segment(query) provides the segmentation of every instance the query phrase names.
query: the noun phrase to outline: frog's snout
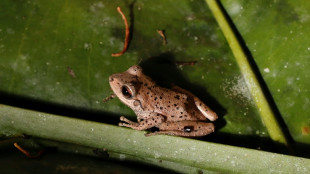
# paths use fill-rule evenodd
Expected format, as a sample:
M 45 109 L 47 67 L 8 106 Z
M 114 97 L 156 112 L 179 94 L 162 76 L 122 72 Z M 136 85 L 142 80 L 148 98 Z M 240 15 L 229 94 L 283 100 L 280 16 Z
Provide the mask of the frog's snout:
M 113 82 L 114 80 L 114 79 L 111 75 L 109 78 L 109 82 Z

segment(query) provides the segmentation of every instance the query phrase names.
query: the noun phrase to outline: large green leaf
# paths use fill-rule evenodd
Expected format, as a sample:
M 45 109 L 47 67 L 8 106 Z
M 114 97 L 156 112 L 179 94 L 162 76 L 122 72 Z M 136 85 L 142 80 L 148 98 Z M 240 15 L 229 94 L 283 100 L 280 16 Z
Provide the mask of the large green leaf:
M 4 93 L 10 93 L 49 103 L 55 103 L 80 108 L 84 110 L 93 110 L 111 112 L 116 116 L 125 115 L 135 118 L 134 113 L 122 103 L 117 100 L 102 104 L 101 99 L 111 94 L 107 77 L 113 73 L 123 71 L 134 64 L 140 63 L 147 73 L 155 79 L 166 84 L 174 83 L 192 91 L 219 113 L 220 117 L 218 132 L 267 137 L 266 131 L 260 120 L 237 66 L 223 36 L 204 1 L 179 1 L 176 7 L 173 1 L 138 1 L 125 3 L 121 1 L 106 2 L 88 1 L 53 1 L 49 2 L 35 0 L 27 2 L 11 1 L 1 1 L 1 42 L 0 77 L 1 83 L 0 90 Z M 124 25 L 120 15 L 116 11 L 117 5 L 121 7 L 131 23 L 133 30 L 129 51 L 121 57 L 111 57 L 111 53 L 121 51 L 124 34 Z M 195 66 L 179 68 L 174 65 L 173 61 L 198 61 Z M 168 41 L 168 45 L 162 45 L 161 37 L 157 34 L 156 29 L 165 29 Z M 68 66 L 74 71 L 76 78 L 72 78 L 67 71 Z
M 124 154 L 134 161 L 146 161 L 154 165 L 164 167 L 180 172 L 190 173 L 202 171 L 230 172 L 244 172 L 291 171 L 300 171 L 307 172 L 309 160 L 205 142 L 206 140 L 228 144 L 275 151 L 269 140 L 270 124 L 265 126 L 260 119 L 265 117 L 252 92 L 248 90 L 247 79 L 235 58 L 215 18 L 203 0 L 192 1 L 182 0 L 176 2 L 171 0 L 147 1 L 143 0 L 129 1 L 99 1 L 65 0 L 45 1 L 41 0 L 19 1 L 1 0 L 0 8 L 0 103 L 37 110 L 29 111 L 7 106 L 0 106 L 0 136 L 13 137 L 22 133 L 30 134 L 36 137 L 81 145 L 91 148 L 106 148 L 114 154 L 113 158 L 123 158 Z M 260 71 L 256 75 L 263 74 L 263 79 L 258 79 L 260 83 L 265 82 L 271 94 L 270 98 L 275 100 L 275 105 L 266 100 L 258 101 L 265 105 L 271 106 L 277 116 L 283 116 L 293 138 L 298 142 L 309 143 L 309 118 L 306 111 L 309 96 L 307 88 L 307 54 L 310 48 L 306 44 L 308 17 L 307 6 L 298 7 L 298 2 L 271 2 L 255 1 L 251 2 L 223 0 L 224 8 L 219 11 L 227 10 L 250 51 Z M 220 115 L 220 119 L 215 122 L 217 128 L 215 133 L 200 140 L 192 140 L 184 138 L 167 136 L 144 137 L 142 132 L 116 126 L 120 115 L 125 115 L 134 120 L 136 115 L 117 99 L 104 103 L 100 100 L 112 93 L 108 83 L 108 76 L 114 73 L 124 71 L 134 64 L 140 64 L 146 73 L 163 86 L 168 86 L 173 83 L 191 91 L 198 96 Z M 124 24 L 121 17 L 116 10 L 117 5 L 121 7 L 130 22 L 132 34 L 128 51 L 122 57 L 112 57 L 111 53 L 119 52 L 123 48 L 124 32 Z M 168 41 L 168 45 L 163 45 L 161 37 L 157 34 L 156 29 L 164 29 Z M 177 66 L 174 61 L 198 61 L 194 66 Z M 60 117 L 55 114 L 77 117 L 82 119 Z M 72 69 L 76 77 L 71 76 L 67 69 Z M 84 120 L 101 121 L 109 124 L 90 122 Z M 55 113 L 51 115 L 36 111 Z M 269 93 L 260 93 L 264 97 Z M 295 10 L 288 12 L 289 7 Z
M 309 15 L 310 3 L 302 1 L 239 1 L 223 0 L 223 5 L 227 11 L 247 45 L 274 99 L 283 119 L 288 127 L 291 134 L 294 140 L 300 143 L 310 143 L 309 128 L 310 124 L 308 111 L 309 100 L 310 94 L 308 88 L 310 84 L 309 77 L 309 57 L 310 51 L 309 38 L 310 34 L 308 30 L 310 26 L 310 19 Z

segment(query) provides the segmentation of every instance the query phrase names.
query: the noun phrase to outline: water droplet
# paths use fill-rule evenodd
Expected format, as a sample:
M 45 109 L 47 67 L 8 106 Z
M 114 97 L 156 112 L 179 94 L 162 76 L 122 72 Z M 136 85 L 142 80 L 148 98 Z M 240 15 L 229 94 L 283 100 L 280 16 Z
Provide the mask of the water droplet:
M 270 71 L 270 69 L 269 68 L 265 68 L 264 71 L 264 72 L 269 73 Z
M 120 154 L 119 158 L 122 160 L 126 158 L 126 155 L 122 154 Z
M 259 134 L 261 132 L 258 130 L 254 133 Z
M 91 44 L 89 43 L 84 43 L 84 49 L 88 50 L 91 49 Z

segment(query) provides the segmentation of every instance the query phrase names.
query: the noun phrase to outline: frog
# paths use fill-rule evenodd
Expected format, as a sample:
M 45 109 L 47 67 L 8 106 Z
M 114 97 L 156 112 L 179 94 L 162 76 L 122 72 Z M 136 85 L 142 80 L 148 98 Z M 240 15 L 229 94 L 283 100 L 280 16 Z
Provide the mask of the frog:
M 123 103 L 133 110 L 137 117 L 137 122 L 132 121 L 123 116 L 120 117 L 119 126 L 131 128 L 137 130 L 148 130 L 152 128 L 157 128 L 158 131 L 146 133 L 145 136 L 157 135 L 161 134 L 185 137 L 201 137 L 214 132 L 215 128 L 213 122 L 219 117 L 216 113 L 196 96 L 192 93 L 176 85 L 172 85 L 171 88 L 162 87 L 156 84 L 149 76 L 145 75 L 142 69 L 139 65 L 133 65 L 126 71 L 119 73 L 112 74 L 109 78 L 109 84 L 116 97 Z

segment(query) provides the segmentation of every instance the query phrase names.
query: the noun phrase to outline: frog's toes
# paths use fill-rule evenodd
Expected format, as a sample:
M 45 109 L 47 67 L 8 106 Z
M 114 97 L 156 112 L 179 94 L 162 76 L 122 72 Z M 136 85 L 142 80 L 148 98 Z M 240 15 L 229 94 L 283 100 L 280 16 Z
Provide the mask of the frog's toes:
M 120 119 L 120 121 L 123 121 L 127 119 L 123 116 L 121 116 Z
M 121 121 L 131 124 L 133 124 L 135 123 L 129 120 L 123 116 L 121 116 L 120 118 L 120 122 Z
M 148 137 L 149 136 L 156 135 L 153 133 L 145 133 L 144 136 Z
M 128 124 L 120 122 L 118 125 L 123 127 L 127 127 Z

